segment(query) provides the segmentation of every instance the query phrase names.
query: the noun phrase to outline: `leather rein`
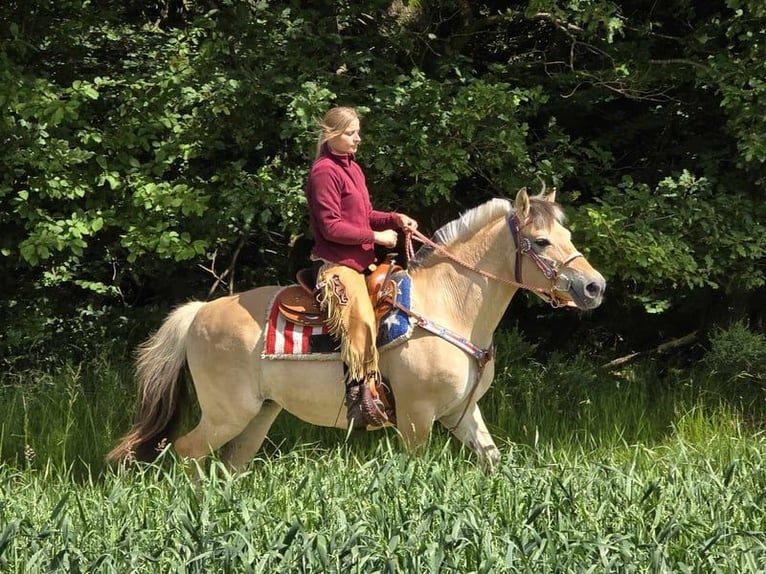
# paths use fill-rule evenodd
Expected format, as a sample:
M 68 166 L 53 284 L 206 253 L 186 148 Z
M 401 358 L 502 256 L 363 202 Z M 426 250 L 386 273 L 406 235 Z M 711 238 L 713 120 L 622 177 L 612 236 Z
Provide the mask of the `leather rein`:
M 416 230 L 405 230 L 405 247 L 407 259 L 411 259 L 414 254 L 412 238 L 430 247 L 455 263 L 479 275 L 514 287 L 532 291 L 555 308 L 567 304 L 554 293 L 557 291 L 568 291 L 569 283 L 565 289 L 557 288 L 557 282 L 561 276 L 568 280 L 559 270 L 583 255 L 576 251 L 560 264 L 535 252 L 529 239 L 521 235 L 521 230 L 529 221 L 519 226 L 515 211 L 511 210 L 506 219 L 516 247 L 515 266 L 515 280 L 507 279 L 476 267 L 455 256 L 443 247 Z M 466 402 L 466 406 L 457 422 L 449 431 L 454 431 L 462 421 L 477 389 L 485 367 L 494 355 L 494 345 L 487 349 L 480 348 L 464 337 L 445 327 L 440 326 L 418 313 L 401 305 L 395 297 L 389 300 L 393 306 L 415 319 L 416 325 L 436 335 L 458 347 L 473 357 L 477 361 L 478 370 Z M 522 258 L 525 254 L 531 259 L 551 283 L 551 287 L 547 289 L 524 284 L 522 277 Z
M 412 238 L 432 248 L 455 263 L 480 275 L 511 286 L 534 292 L 555 308 L 565 305 L 565 301 L 556 295 L 556 291 L 568 291 L 570 286 L 569 279 L 562 275 L 560 269 L 567 266 L 574 260 L 583 256 L 580 252 L 576 251 L 559 264 L 551 259 L 541 256 L 533 250 L 531 240 L 521 235 L 521 229 L 527 225 L 529 221 L 520 226 L 515 213 L 512 209 L 506 218 L 509 229 L 516 245 L 515 266 L 515 280 L 504 278 L 476 267 L 455 256 L 442 246 L 436 243 L 418 231 L 405 231 L 405 247 L 408 260 L 413 257 L 414 251 L 412 247 Z M 551 283 L 550 289 L 542 288 L 524 284 L 522 274 L 522 258 L 525 254 L 531 259 Z M 561 277 L 567 279 L 568 283 L 565 289 L 558 288 L 556 284 Z

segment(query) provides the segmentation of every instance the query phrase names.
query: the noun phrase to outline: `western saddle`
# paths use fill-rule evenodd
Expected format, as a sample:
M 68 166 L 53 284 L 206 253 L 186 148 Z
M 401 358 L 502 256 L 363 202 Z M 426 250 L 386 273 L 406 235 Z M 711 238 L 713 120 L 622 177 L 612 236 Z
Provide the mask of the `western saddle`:
M 296 275 L 297 284 L 286 287 L 277 295 L 277 303 L 280 313 L 289 321 L 300 324 L 313 326 L 323 324 L 327 318 L 326 313 L 321 309 L 317 298 L 318 292 L 316 288 L 313 268 L 305 268 L 298 271 Z M 377 321 L 390 311 L 394 302 L 397 298 L 397 286 L 392 277 L 394 273 L 401 271 L 402 267 L 395 263 L 395 254 L 389 254 L 384 262 L 378 264 L 366 278 L 367 288 Z

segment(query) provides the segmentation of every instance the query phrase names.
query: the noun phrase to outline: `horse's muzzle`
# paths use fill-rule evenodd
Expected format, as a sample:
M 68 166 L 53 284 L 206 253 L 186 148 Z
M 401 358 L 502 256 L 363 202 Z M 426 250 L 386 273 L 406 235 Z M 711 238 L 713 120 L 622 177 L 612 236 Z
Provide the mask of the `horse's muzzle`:
M 584 310 L 591 310 L 597 308 L 602 303 L 604 294 L 606 287 L 606 282 L 603 276 L 595 270 L 589 273 L 585 273 L 575 270 L 567 270 L 567 278 L 569 282 L 566 292 L 572 299 L 578 308 Z

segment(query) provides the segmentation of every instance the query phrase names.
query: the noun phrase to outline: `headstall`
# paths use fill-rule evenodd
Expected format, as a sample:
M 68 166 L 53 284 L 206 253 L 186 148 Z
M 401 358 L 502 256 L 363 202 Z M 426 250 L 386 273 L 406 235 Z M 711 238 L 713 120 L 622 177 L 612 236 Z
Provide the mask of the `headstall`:
M 412 238 L 430 247 L 455 263 L 484 277 L 516 287 L 532 291 L 556 308 L 567 303 L 555 295 L 555 291 L 562 291 L 556 285 L 560 278 L 568 279 L 564 291 L 568 291 L 571 283 L 567 277 L 561 274 L 560 268 L 565 267 L 574 260 L 584 255 L 576 251 L 560 264 L 536 253 L 529 238 L 522 236 L 521 229 L 527 224 L 519 225 L 515 210 L 511 210 L 506 218 L 507 223 L 516 247 L 515 266 L 515 280 L 510 280 L 477 268 L 452 254 L 443 247 L 416 230 L 405 230 L 405 246 L 407 259 L 411 259 L 414 254 L 412 246 Z M 457 422 L 450 430 L 454 430 L 462 421 L 467 411 L 470 400 L 476 391 L 484 369 L 494 354 L 494 347 L 482 349 L 472 343 L 464 337 L 444 327 L 438 325 L 411 309 L 406 308 L 394 300 L 393 305 L 415 319 L 416 324 L 455 345 L 473 357 L 477 363 L 478 370 L 469 394 L 466 406 Z M 522 258 L 525 254 L 531 259 L 551 283 L 550 289 L 539 288 L 524 284 L 522 274 Z
M 555 291 L 568 291 L 571 283 L 567 277 L 561 274 L 560 268 L 565 267 L 574 260 L 584 256 L 577 250 L 560 264 L 535 252 L 530 239 L 522 236 L 521 229 L 527 224 L 519 225 L 515 212 L 511 210 L 506 218 L 507 223 L 516 247 L 515 264 L 515 279 L 511 280 L 480 269 L 462 260 L 417 230 L 405 232 L 405 245 L 408 260 L 415 254 L 412 245 L 412 238 L 430 247 L 457 264 L 480 275 L 502 283 L 534 292 L 554 307 L 560 307 L 567 302 L 556 296 Z M 531 259 L 551 283 L 551 287 L 547 289 L 533 286 L 523 283 L 522 264 L 522 258 L 525 254 Z M 563 289 L 555 285 L 560 278 L 567 279 L 567 284 Z

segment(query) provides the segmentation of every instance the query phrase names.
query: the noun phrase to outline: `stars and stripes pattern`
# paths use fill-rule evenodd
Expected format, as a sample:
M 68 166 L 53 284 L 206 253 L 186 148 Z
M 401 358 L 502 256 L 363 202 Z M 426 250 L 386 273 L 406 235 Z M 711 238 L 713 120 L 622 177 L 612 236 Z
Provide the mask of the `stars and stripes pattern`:
M 410 322 L 410 317 L 406 314 L 398 309 L 394 308 L 381 319 L 378 329 L 377 345 L 380 348 L 401 338 L 409 336 L 411 327 Z M 410 292 L 411 280 L 409 275 L 403 272 L 395 274 L 394 279 L 397 284 L 397 299 L 399 304 L 406 308 L 410 308 Z
M 265 336 L 265 343 L 262 357 L 268 359 L 331 359 L 338 355 L 337 349 L 322 351 L 312 348 L 311 338 L 317 335 L 330 335 L 326 325 L 316 326 L 305 326 L 288 321 L 280 312 L 275 298 L 270 307 Z M 413 326 L 408 315 L 397 309 L 393 309 L 382 318 L 378 328 L 377 344 L 379 349 L 402 341 L 410 337 Z M 398 286 L 398 302 L 408 309 L 410 305 L 410 276 L 401 272 L 394 277 Z
M 325 335 L 329 333 L 326 325 L 314 326 L 306 326 L 287 321 L 283 315 L 279 312 L 278 305 L 272 304 L 270 309 L 267 326 L 265 344 L 263 353 L 264 357 L 292 356 L 309 354 L 311 350 L 310 345 L 310 338 L 315 335 Z

